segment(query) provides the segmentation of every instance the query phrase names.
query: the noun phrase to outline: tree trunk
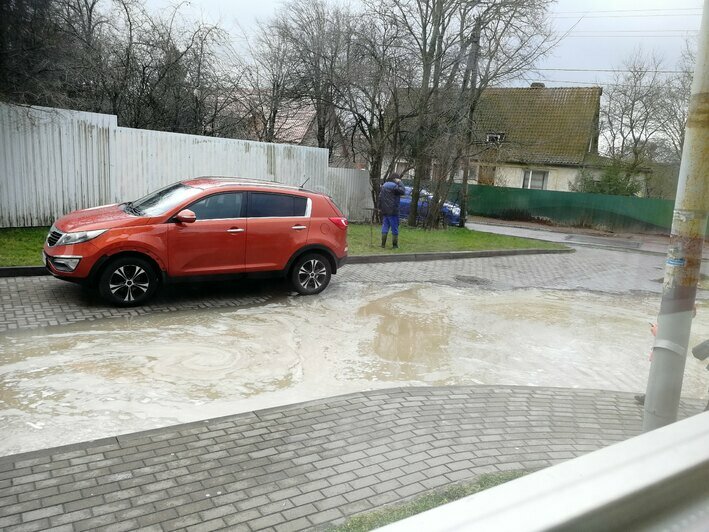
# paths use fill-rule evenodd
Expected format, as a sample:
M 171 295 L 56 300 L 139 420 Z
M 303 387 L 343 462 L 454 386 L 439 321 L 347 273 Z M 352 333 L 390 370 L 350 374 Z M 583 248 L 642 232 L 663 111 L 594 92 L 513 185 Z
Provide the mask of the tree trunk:
M 410 210 L 407 225 L 416 226 L 418 211 L 418 202 L 420 195 L 421 180 L 424 175 L 428 176 L 427 171 L 431 163 L 430 157 L 426 152 L 426 141 L 425 136 L 429 121 L 428 115 L 432 72 L 436 58 L 436 53 L 439 43 L 439 37 L 444 4 L 443 0 L 435 0 L 430 27 L 432 29 L 430 38 L 426 43 L 427 48 L 422 58 L 422 76 L 421 87 L 417 100 L 417 126 L 415 147 L 415 171 Z
M 481 31 L 481 20 L 477 19 L 473 32 L 469 58 L 468 59 L 468 67 L 470 70 L 470 87 L 469 104 L 467 112 L 467 120 L 465 134 L 465 144 L 464 148 L 465 152 L 463 160 L 463 174 L 461 188 L 460 211 L 460 218 L 459 227 L 465 227 L 467 216 L 468 187 L 470 167 L 470 147 L 472 143 L 473 130 L 474 126 L 474 114 L 477 102 L 479 96 L 477 88 L 478 78 L 478 67 Z
M 380 190 L 381 174 L 383 162 L 383 155 L 380 151 L 374 154 L 371 154 L 369 176 L 370 174 L 370 183 L 373 206 L 372 221 L 381 222 L 381 214 L 378 208 L 378 201 Z

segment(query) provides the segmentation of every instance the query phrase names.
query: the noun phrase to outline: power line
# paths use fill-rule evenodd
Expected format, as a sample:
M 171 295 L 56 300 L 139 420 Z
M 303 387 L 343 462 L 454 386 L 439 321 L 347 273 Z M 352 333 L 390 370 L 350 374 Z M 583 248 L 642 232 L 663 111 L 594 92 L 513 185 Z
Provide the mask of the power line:
M 557 71 L 580 72 L 596 72 L 619 73 L 630 72 L 630 70 L 624 69 L 596 69 L 574 68 L 537 68 L 534 70 L 543 71 Z M 651 73 L 663 73 L 672 74 L 683 73 L 686 71 L 678 70 L 647 70 L 644 72 Z
M 679 34 L 614 34 L 616 35 L 608 34 L 575 34 L 571 33 L 573 34 L 569 34 L 564 38 L 604 38 L 608 39 L 613 38 L 636 38 L 640 37 L 667 38 L 685 38 L 687 35 Z
M 607 18 L 636 18 L 659 17 L 684 17 L 695 16 L 699 17 L 702 13 L 685 13 L 681 14 L 673 13 L 669 13 L 665 14 L 647 14 L 625 15 L 585 15 L 581 14 L 577 15 L 567 15 L 557 16 L 553 15 L 548 18 L 555 19 L 570 19 L 575 18 L 584 19 Z
M 664 8 L 642 9 L 631 9 L 609 10 L 598 10 L 576 11 L 566 11 L 554 12 L 557 14 L 576 14 L 599 13 L 614 13 L 637 12 L 656 12 L 660 11 L 664 12 L 681 11 L 697 11 L 701 12 L 702 7 L 696 7 L 694 8 Z
M 626 33 L 646 33 L 650 32 L 655 33 L 666 33 L 687 32 L 691 32 L 695 33 L 699 30 L 686 28 L 687 29 L 654 29 L 632 30 L 588 30 L 581 30 L 573 32 L 573 34 L 590 33 L 607 33 L 611 34 Z

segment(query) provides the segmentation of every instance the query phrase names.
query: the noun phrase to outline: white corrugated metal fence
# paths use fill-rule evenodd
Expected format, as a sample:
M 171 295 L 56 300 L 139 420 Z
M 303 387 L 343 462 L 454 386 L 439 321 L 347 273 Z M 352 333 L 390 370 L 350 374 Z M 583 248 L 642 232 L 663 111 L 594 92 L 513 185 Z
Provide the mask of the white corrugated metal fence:
M 368 172 L 364 170 L 337 168 L 328 168 L 327 183 L 323 190 L 334 199 L 347 218 L 352 221 L 367 221 L 371 219 L 372 209 L 371 189 Z M 309 183 L 306 188 L 318 189 Z
M 202 175 L 218 175 L 262 179 L 296 185 L 308 180 L 306 188 L 327 192 L 353 220 L 363 220 L 368 216 L 363 209 L 369 196 L 366 172 L 343 169 L 329 169 L 326 149 L 179 134 L 117 127 L 116 116 L 38 107 L 24 107 L 0 103 L 0 227 L 47 226 L 56 218 L 73 210 L 121 201 L 133 200 L 151 191 L 179 180 Z

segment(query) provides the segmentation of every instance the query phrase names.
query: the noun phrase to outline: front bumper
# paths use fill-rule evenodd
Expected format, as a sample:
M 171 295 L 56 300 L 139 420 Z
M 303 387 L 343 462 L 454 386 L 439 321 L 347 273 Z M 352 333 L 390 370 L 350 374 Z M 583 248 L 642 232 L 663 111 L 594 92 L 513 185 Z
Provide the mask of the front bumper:
M 43 251 L 43 262 L 49 273 L 56 277 L 67 280 L 74 280 L 79 281 L 88 278 L 94 265 L 101 255 L 98 249 L 89 242 L 66 246 L 60 246 L 50 247 L 45 243 Z
M 43 252 L 43 256 L 45 265 L 49 270 L 51 272 L 56 272 L 62 274 L 69 274 L 75 271 L 83 258 L 82 256 L 72 255 L 59 255 L 51 256 Z

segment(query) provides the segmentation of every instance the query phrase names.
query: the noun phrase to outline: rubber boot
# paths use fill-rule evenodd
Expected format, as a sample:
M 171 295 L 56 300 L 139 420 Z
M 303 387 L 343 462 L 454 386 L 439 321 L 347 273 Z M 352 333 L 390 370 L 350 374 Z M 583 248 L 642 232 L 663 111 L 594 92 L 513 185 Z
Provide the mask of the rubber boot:
M 387 239 L 387 234 L 382 234 L 382 238 L 381 245 L 382 248 L 385 248 Z
M 393 247 L 394 249 L 398 249 L 398 235 L 394 235 L 393 238 Z

